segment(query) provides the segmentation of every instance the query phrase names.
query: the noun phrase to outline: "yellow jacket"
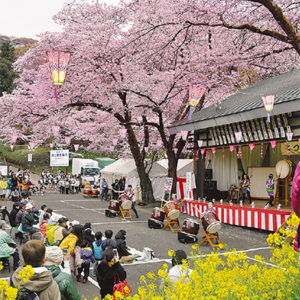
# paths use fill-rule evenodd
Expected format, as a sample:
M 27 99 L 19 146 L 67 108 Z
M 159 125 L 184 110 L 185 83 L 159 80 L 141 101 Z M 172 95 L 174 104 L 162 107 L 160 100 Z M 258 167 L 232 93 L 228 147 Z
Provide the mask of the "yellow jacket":
M 0 180 L 0 189 L 5 190 L 3 189 L 7 189 L 7 181 L 5 180 Z
M 46 237 L 47 235 L 48 244 L 53 245 L 54 245 L 55 241 L 54 235 L 55 231 L 55 229 L 59 226 L 56 224 L 49 224 L 49 222 L 46 226 Z
M 73 256 L 74 254 L 74 249 L 78 240 L 78 237 L 72 233 L 69 234 L 69 235 L 65 237 L 59 246 L 62 249 L 68 249 L 71 255 Z

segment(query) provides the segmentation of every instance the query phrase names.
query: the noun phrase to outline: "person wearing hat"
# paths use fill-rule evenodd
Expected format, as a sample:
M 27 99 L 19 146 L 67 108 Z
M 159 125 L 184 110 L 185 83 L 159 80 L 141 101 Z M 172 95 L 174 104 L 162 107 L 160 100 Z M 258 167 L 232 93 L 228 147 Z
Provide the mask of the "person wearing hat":
M 18 268 L 20 259 L 19 258 L 19 254 L 17 249 L 16 248 L 16 244 L 13 240 L 5 230 L 7 227 L 6 222 L 2 220 L 0 220 L 0 258 L 6 258 L 12 256 L 13 258 L 13 267 L 15 271 Z
M 69 231 L 67 225 L 68 219 L 64 217 L 60 217 L 58 221 L 58 225 L 55 229 L 54 234 L 54 241 L 55 245 L 59 245 L 59 243 L 71 232 Z
M 267 204 L 271 205 L 269 206 L 275 206 L 273 205 L 274 195 L 274 181 L 273 174 L 269 174 L 268 179 L 266 181 L 266 190 L 268 194 L 268 195 L 270 198 Z
M 31 235 L 34 233 L 39 231 L 39 229 L 35 227 L 32 226 L 36 224 L 37 224 L 39 220 L 38 216 L 36 216 L 33 212 L 33 207 L 31 203 L 29 202 L 28 202 L 25 207 L 25 210 L 23 214 L 22 215 L 22 220 L 21 222 L 22 226 L 22 230 L 31 234 Z
M 176 251 L 175 251 L 172 257 L 172 265 L 173 267 L 169 270 L 168 274 L 170 279 L 170 283 L 174 284 L 173 283 L 179 280 L 184 276 L 187 278 L 183 281 L 185 283 L 189 281 L 189 277 L 192 271 L 192 270 L 184 266 L 183 265 L 184 261 L 187 260 L 187 256 L 184 250 L 178 250 Z
M 59 265 L 64 261 L 64 265 L 66 265 L 68 260 L 63 258 L 63 253 L 62 249 L 56 246 L 46 247 L 46 250 L 44 267 L 51 271 L 53 278 L 58 285 L 61 295 L 61 300 L 70 300 L 68 299 L 76 300 L 80 300 L 81 298 L 80 294 L 70 274 L 67 273 L 60 269 Z

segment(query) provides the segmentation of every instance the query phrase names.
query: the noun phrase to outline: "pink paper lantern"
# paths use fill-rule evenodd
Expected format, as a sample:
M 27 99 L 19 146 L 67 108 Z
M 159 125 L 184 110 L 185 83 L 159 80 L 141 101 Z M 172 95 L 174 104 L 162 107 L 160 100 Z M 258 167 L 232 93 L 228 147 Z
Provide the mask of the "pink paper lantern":
M 215 156 L 217 149 L 217 147 L 212 147 L 211 150 L 212 150 L 212 154 L 214 154 Z
M 225 149 L 226 148 L 222 147 L 222 156 L 224 159 L 225 155 Z
M 248 145 L 250 149 L 250 151 L 253 151 L 255 147 L 255 144 L 253 143 L 249 143 Z
M 188 140 L 187 139 L 188 133 L 190 133 L 186 130 L 181 130 L 181 136 L 184 141 Z
M 15 143 L 17 141 L 18 135 L 19 134 L 13 134 L 12 133 L 11 138 L 12 143 Z
M 118 139 L 117 138 L 113 138 L 112 141 L 113 145 L 116 146 L 118 142 Z
M 145 152 L 148 152 L 149 148 L 150 147 L 144 147 Z
M 277 141 L 276 140 L 272 140 L 271 142 L 270 140 L 271 148 L 274 149 L 275 149 L 277 144 Z
M 119 128 L 119 133 L 121 137 L 122 138 L 124 138 L 122 139 L 126 138 L 127 131 L 126 128 L 121 128 L 120 130 Z
M 59 134 L 60 126 L 52 126 L 52 131 L 54 135 L 58 135 Z
M 52 144 L 54 143 L 50 143 L 49 145 L 51 149 L 52 149 L 54 145 Z
M 234 133 L 235 135 L 235 137 L 238 144 L 241 140 L 242 138 L 242 133 L 243 132 L 239 131 Z
M 13 151 L 14 147 L 15 146 L 11 145 L 10 146 L 11 151 Z
M 71 137 L 69 136 L 65 136 L 65 140 L 66 144 L 70 144 L 71 142 Z
M 201 150 L 201 152 L 202 157 L 205 153 L 206 149 L 205 148 L 201 148 L 200 152 Z
M 75 151 L 78 151 L 79 147 L 78 143 L 77 145 L 76 143 L 74 146 Z
M 235 145 L 231 145 L 229 146 L 230 152 L 233 152 L 235 149 Z
M 173 148 L 173 150 L 175 154 L 176 155 L 178 151 L 178 148 Z
M 293 133 L 294 132 L 287 132 L 287 139 L 288 141 L 292 141 Z
M 114 150 L 114 146 L 110 146 L 110 151 L 113 152 Z
M 198 143 L 198 147 L 201 148 L 203 145 L 203 140 L 198 140 L 197 143 Z

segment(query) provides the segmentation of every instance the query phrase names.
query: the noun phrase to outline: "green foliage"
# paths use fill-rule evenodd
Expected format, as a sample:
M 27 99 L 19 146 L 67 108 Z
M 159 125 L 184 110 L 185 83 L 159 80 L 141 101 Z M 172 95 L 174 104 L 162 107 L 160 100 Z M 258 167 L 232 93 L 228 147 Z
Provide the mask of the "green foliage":
M 0 96 L 2 96 L 4 92 L 11 93 L 15 87 L 14 81 L 18 76 L 16 72 L 15 72 L 13 68 L 14 56 L 14 47 L 8 42 L 1 44 L 0 51 Z

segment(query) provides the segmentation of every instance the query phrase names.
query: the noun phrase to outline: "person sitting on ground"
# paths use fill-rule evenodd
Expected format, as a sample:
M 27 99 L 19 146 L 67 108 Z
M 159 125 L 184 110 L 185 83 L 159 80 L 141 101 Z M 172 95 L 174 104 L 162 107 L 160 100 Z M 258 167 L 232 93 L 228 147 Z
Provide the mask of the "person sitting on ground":
M 99 264 L 99 263 L 102 259 L 103 250 L 101 246 L 102 244 L 102 232 L 96 232 L 95 235 L 95 239 L 96 239 L 93 243 L 93 251 L 95 259 L 95 263 L 94 263 L 92 276 L 96 276 L 96 271 Z
M 54 235 L 55 233 L 56 228 L 58 227 L 58 223 L 59 217 L 58 215 L 52 215 L 49 220 L 47 225 L 46 226 L 46 233 L 47 241 L 49 245 L 54 245 L 55 241 Z
M 17 214 L 15 219 L 16 227 L 19 227 L 21 224 L 22 220 L 22 216 L 25 210 L 26 206 L 24 205 L 21 207 L 22 204 L 20 202 L 20 208 Z
M 9 220 L 11 227 L 17 227 L 16 222 L 16 216 L 20 209 L 20 204 L 21 203 L 17 202 L 13 204 L 13 206 L 12 210 L 9 215 Z
M 84 241 L 87 242 L 88 246 L 88 247 L 92 248 L 93 244 L 93 243 L 95 240 L 95 236 L 92 231 L 91 227 L 91 223 L 89 222 L 88 222 L 84 224 L 84 228 L 83 235 Z
M 46 229 L 46 225 L 47 225 L 50 218 L 50 215 L 48 213 L 44 213 L 43 216 L 43 220 L 40 225 L 39 229 L 39 233 L 40 231 L 45 239 L 47 238 Z
M 179 280 L 185 276 L 186 278 L 183 282 L 185 283 L 189 281 L 189 277 L 192 271 L 192 270 L 187 267 L 186 268 L 183 264 L 186 259 L 187 261 L 187 256 L 184 250 L 176 250 L 172 257 L 172 265 L 173 267 L 169 270 L 168 274 L 170 279 L 170 283 L 174 284 L 173 283 Z
M 97 280 L 99 285 L 101 289 L 100 293 L 103 300 L 107 295 L 113 295 L 113 288 L 114 284 L 125 280 L 126 278 L 126 272 L 119 262 L 117 257 L 114 256 L 113 253 L 112 249 L 108 249 L 103 252 L 103 258 L 97 269 Z
M 112 239 L 113 234 L 112 230 L 106 230 L 105 233 L 105 238 L 106 238 L 102 243 L 101 248 L 102 246 L 103 251 L 109 249 L 116 249 L 117 247 L 116 241 Z
M 80 282 L 81 280 L 81 275 L 82 271 L 84 272 L 83 283 L 86 283 L 88 279 L 90 267 L 90 263 L 95 263 L 95 260 L 92 249 L 89 247 L 87 242 L 85 240 L 84 243 L 82 245 L 80 252 L 80 256 L 83 261 L 81 265 L 82 266 L 78 268 L 77 282 Z
M 51 300 L 55 299 L 60 300 L 61 298 L 60 292 L 57 283 L 53 280 L 51 272 L 44 267 L 42 267 L 45 261 L 45 254 L 46 248 L 42 241 L 35 240 L 31 240 L 24 245 L 22 249 L 22 255 L 25 266 L 32 266 L 34 273 L 29 279 L 30 280 L 24 282 L 22 278 L 19 274 L 22 271 L 23 267 L 19 267 L 13 274 L 11 280 L 12 286 L 18 288 L 18 297 L 22 296 L 27 299 L 36 299 L 37 297 L 41 300 Z
M 61 300 L 70 300 L 68 299 L 76 300 L 80 300 L 81 298 L 80 294 L 70 274 L 66 273 L 65 270 L 59 267 L 64 260 L 65 267 L 68 262 L 69 258 L 69 254 L 64 256 L 63 255 L 63 250 L 56 246 L 51 246 L 46 248 L 46 250 L 44 267 L 51 271 L 53 278 L 58 285 L 61 295 Z
M 38 217 L 32 212 L 33 208 L 32 204 L 31 203 L 27 203 L 25 207 L 25 210 L 22 216 L 22 222 L 21 220 L 22 226 L 22 230 L 31 234 L 32 234 L 39 231 L 39 229 L 32 226 L 38 223 Z
M 12 191 L 11 196 L 11 200 L 14 202 L 16 202 L 20 200 L 20 195 L 18 189 L 15 187 Z
M 56 245 L 58 246 L 63 239 L 71 232 L 71 228 L 70 231 L 67 226 L 68 219 L 64 217 L 61 217 L 58 221 L 58 225 L 55 230 L 54 234 L 54 238 L 55 244 Z
M 46 211 L 49 215 L 50 214 L 51 217 L 53 213 L 53 210 L 50 208 L 47 208 Z
M 1 220 L 0 223 L 0 258 L 7 258 L 11 256 L 13 257 L 13 267 L 15 271 L 18 268 L 20 259 L 19 260 L 19 255 L 16 244 L 13 240 L 8 234 L 5 230 L 6 230 L 7 226 L 5 221 Z
M 80 247 L 83 243 L 83 226 L 81 225 L 74 225 L 72 228 L 72 232 L 62 240 L 59 246 L 62 249 L 67 249 L 71 255 L 70 260 L 70 267 L 72 272 L 76 275 L 78 269 L 81 265 L 82 261 L 80 257 Z
M 132 262 L 135 258 L 135 256 L 130 253 L 127 248 L 125 238 L 126 240 L 126 231 L 124 230 L 120 230 L 115 236 L 119 258 L 120 263 L 132 263 Z
M 43 204 L 45 205 L 42 205 L 40 210 L 39 211 L 39 224 L 41 224 L 43 220 L 43 215 L 46 213 L 47 207 L 48 209 L 47 205 Z
M 31 240 L 39 240 L 44 242 L 45 240 L 42 233 L 41 232 L 37 232 L 33 234 L 32 233 Z

